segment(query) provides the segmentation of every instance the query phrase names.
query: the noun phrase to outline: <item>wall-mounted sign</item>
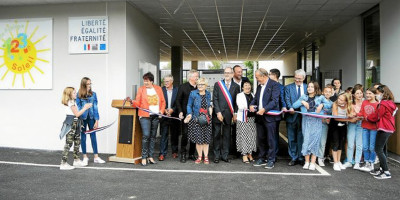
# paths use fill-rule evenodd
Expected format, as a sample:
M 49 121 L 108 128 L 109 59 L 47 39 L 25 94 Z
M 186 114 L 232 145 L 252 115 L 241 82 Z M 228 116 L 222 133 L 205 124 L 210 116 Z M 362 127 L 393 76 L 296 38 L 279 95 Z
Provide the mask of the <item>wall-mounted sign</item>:
M 69 17 L 69 53 L 72 54 L 95 53 L 108 53 L 108 16 L 100 16 L 98 17 Z
M 0 89 L 52 89 L 52 19 L 50 18 L 40 19 L 20 19 L 0 20 Z

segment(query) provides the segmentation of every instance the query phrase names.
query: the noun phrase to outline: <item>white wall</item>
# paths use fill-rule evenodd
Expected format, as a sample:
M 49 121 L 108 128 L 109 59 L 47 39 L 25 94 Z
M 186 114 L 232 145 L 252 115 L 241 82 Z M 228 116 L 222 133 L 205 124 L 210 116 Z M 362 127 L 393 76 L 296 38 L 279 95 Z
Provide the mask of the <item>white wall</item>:
M 160 56 L 158 52 L 159 48 L 159 25 L 152 21 L 149 17 L 144 15 L 141 11 L 129 4 L 127 4 L 126 14 L 127 14 L 126 28 L 127 34 L 130 37 L 127 37 L 127 52 L 126 50 L 127 70 L 126 76 L 127 84 L 127 94 L 130 94 L 132 85 L 138 85 L 141 78 L 138 72 L 139 68 L 139 60 L 155 65 L 159 70 Z
M 320 46 L 320 67 L 321 71 L 327 70 L 338 69 L 342 69 L 342 88 L 346 88 L 354 85 L 357 83 L 362 83 L 363 72 L 362 67 L 362 24 L 361 17 L 357 17 L 335 30 L 329 33 L 325 37 L 325 44 Z
M 394 94 L 396 102 L 400 102 L 400 82 L 399 78 L 400 70 L 400 14 L 400 1 L 396 0 L 383 0 L 380 5 L 380 19 L 381 55 L 381 83 L 388 85 L 391 90 Z
M 98 95 L 100 119 L 99 126 L 104 125 L 117 119 L 118 115 L 117 109 L 111 107 L 111 99 L 123 99 L 127 94 L 128 88 L 127 71 L 134 71 L 131 67 L 127 68 L 127 63 L 134 62 L 134 59 L 127 59 L 127 52 L 141 52 L 142 46 L 127 43 L 128 39 L 135 37 L 134 41 L 139 41 L 144 35 L 148 35 L 147 30 L 138 29 L 135 34 L 127 34 L 127 8 L 132 7 L 125 2 L 100 2 L 96 3 L 72 4 L 43 5 L 37 6 L 0 7 L 0 19 L 29 18 L 53 18 L 53 90 L 0 90 L 1 103 L 0 108 L 0 147 L 7 147 L 58 150 L 62 149 L 64 142 L 59 140 L 58 135 L 65 116 L 64 106 L 60 102 L 63 89 L 67 86 L 78 88 L 82 77 L 87 76 L 92 79 L 94 90 Z M 72 55 L 68 54 L 68 17 L 89 16 L 105 16 L 109 15 L 109 54 L 92 54 Z M 117 124 L 109 129 L 97 134 L 98 148 L 100 153 L 115 153 L 116 147 Z M 158 63 L 158 49 L 153 46 L 135 58 L 139 60 L 140 56 L 147 59 L 155 54 L 156 59 L 150 61 Z M 89 138 L 87 143 L 88 152 L 92 152 Z M 135 16 L 140 17 L 141 13 L 132 10 L 128 12 L 136 12 Z M 146 37 L 148 42 L 155 35 L 151 35 Z M 154 40 L 158 43 L 158 33 Z M 133 78 L 128 81 L 132 82 Z

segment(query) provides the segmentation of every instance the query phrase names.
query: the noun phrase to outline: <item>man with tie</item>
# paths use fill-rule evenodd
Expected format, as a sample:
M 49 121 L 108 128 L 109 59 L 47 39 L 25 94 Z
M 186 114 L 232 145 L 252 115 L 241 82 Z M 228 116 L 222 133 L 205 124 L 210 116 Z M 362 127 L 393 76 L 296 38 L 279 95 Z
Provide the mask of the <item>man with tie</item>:
M 213 141 L 214 153 L 215 157 L 213 162 L 218 164 L 220 159 L 225 162 L 230 162 L 228 157 L 231 140 L 231 127 L 232 121 L 236 121 L 236 111 L 237 113 L 236 97 L 239 92 L 239 88 L 240 86 L 232 81 L 233 71 L 231 67 L 227 67 L 224 71 L 224 79 L 215 83 L 213 91 L 213 104 L 214 110 L 212 119 L 213 123 L 213 128 L 214 132 Z
M 163 161 L 167 154 L 168 147 L 169 131 L 171 134 L 171 140 L 172 158 L 178 158 L 178 145 L 180 129 L 176 127 L 180 127 L 180 123 L 177 119 L 163 118 L 160 121 L 161 126 L 160 127 L 161 136 L 160 147 L 159 161 Z M 168 116 L 178 117 L 178 112 L 176 107 L 176 103 L 175 103 L 178 91 L 178 87 L 173 87 L 173 77 L 174 76 L 170 75 L 165 76 L 163 81 L 164 85 L 162 88 L 163 94 L 166 101 L 165 113 L 162 113 Z
M 286 86 L 284 90 L 285 98 L 286 110 L 292 111 L 285 115 L 286 117 L 286 123 L 288 139 L 288 150 L 291 160 L 288 164 L 289 166 L 293 166 L 300 162 L 300 164 L 303 164 L 304 158 L 301 154 L 303 139 L 301 124 L 301 115 L 294 112 L 295 111 L 292 106 L 294 102 L 296 102 L 302 95 L 307 93 L 307 85 L 303 82 L 306 76 L 304 69 L 299 69 L 295 71 L 295 82 Z
M 256 79 L 259 84 L 256 91 L 255 97 L 250 104 L 250 112 L 256 112 L 257 141 L 259 148 L 259 152 L 258 159 L 254 165 L 255 166 L 261 166 L 266 165 L 265 169 L 272 169 L 274 166 L 276 155 L 275 149 L 276 143 L 275 135 L 276 129 L 276 122 L 281 119 L 281 115 L 267 115 L 266 113 L 271 110 L 279 110 L 279 101 L 280 91 L 279 86 L 277 82 L 269 79 L 267 70 L 260 68 L 255 73 Z M 267 160 L 267 163 L 264 161 Z

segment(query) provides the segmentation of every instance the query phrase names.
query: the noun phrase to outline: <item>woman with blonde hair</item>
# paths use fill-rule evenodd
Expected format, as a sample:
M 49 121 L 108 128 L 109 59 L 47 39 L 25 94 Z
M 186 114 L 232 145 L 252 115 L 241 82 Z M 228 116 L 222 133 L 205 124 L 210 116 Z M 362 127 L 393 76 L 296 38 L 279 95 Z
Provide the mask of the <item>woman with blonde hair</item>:
M 211 105 L 211 93 L 206 90 L 208 83 L 207 79 L 201 77 L 197 82 L 197 89 L 192 91 L 189 96 L 187 107 L 187 115 L 183 123 L 188 123 L 188 137 L 190 141 L 196 144 L 196 149 L 199 157 L 195 160 L 195 164 L 200 164 L 203 160 L 203 153 L 204 155 L 204 164 L 209 164 L 208 151 L 209 153 L 209 145 L 211 141 L 212 128 L 211 119 L 212 110 Z
M 347 122 L 350 120 L 347 118 L 345 119 L 332 119 L 330 123 L 332 123 L 332 154 L 334 162 L 333 170 L 340 171 L 347 168 L 341 163 L 341 154 L 344 147 L 347 131 Z M 337 100 L 333 104 L 332 109 L 332 113 L 334 116 L 347 117 L 352 117 L 352 107 L 351 96 L 347 93 L 343 92 L 338 95 Z

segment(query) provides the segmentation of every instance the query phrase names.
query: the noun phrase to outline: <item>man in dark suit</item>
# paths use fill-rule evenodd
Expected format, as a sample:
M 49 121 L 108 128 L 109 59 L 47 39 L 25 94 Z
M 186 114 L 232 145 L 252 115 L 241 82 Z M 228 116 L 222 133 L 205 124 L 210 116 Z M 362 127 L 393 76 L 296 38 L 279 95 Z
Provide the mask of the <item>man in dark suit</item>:
M 196 83 L 199 77 L 199 74 L 197 70 L 191 70 L 188 74 L 188 82 L 185 83 L 180 86 L 178 92 L 176 102 L 176 106 L 178 110 L 179 114 L 179 118 L 183 119 L 185 115 L 186 117 L 187 111 L 187 107 L 189 96 L 191 91 L 196 90 Z M 188 140 L 188 124 L 182 122 L 181 121 L 182 127 L 181 148 L 181 154 L 180 161 L 183 163 L 187 162 L 186 161 L 187 146 Z M 190 143 L 189 152 L 189 158 L 194 161 L 197 159 L 194 154 L 196 145 L 192 142 L 188 142 Z
M 272 169 L 274 166 L 276 155 L 275 149 L 276 143 L 275 135 L 276 129 L 276 122 L 280 120 L 282 116 L 266 115 L 265 113 L 271 110 L 279 110 L 279 101 L 280 91 L 279 86 L 277 82 L 269 79 L 267 70 L 260 68 L 255 73 L 256 79 L 259 84 L 256 91 L 255 97 L 250 104 L 250 112 L 257 112 L 256 118 L 257 136 L 257 140 L 259 148 L 259 152 L 258 159 L 254 165 L 255 166 L 259 166 L 266 165 L 266 169 Z M 269 160 L 266 164 L 265 160 Z
M 160 148 L 159 161 L 163 161 L 167 155 L 168 145 L 168 139 L 169 131 L 171 134 L 171 139 L 172 157 L 177 159 L 178 155 L 178 145 L 180 129 L 176 127 L 180 127 L 180 123 L 177 119 L 162 118 L 160 121 L 160 129 L 161 135 Z M 164 77 L 164 85 L 162 89 L 166 103 L 165 113 L 164 114 L 169 116 L 178 117 L 178 112 L 176 106 L 176 99 L 178 91 L 178 88 L 173 86 L 173 75 L 168 75 Z
M 242 92 L 243 84 L 245 81 L 250 82 L 248 78 L 247 77 L 243 77 L 242 74 L 243 74 L 241 66 L 237 65 L 236 64 L 233 68 L 233 76 L 232 81 L 239 85 L 239 92 Z M 236 157 L 240 157 L 242 153 L 238 152 L 237 153 L 236 138 L 236 123 L 233 123 L 231 129 L 231 140 L 230 153 L 236 156 Z
M 279 108 L 283 110 L 286 110 L 286 104 L 284 100 L 284 87 L 283 85 L 279 83 L 280 72 L 278 69 L 274 68 L 275 69 L 271 69 L 269 73 L 269 78 L 277 82 L 279 86 L 280 92 L 279 104 Z M 277 121 L 276 130 L 276 146 L 275 151 L 277 155 L 279 151 L 279 131 L 280 121 L 281 120 Z
M 241 66 L 237 65 L 236 64 L 233 68 L 233 72 L 234 72 L 233 78 L 232 80 L 237 84 L 240 86 L 240 92 L 241 92 L 243 87 L 243 83 L 247 81 L 250 82 L 248 78 L 247 77 L 243 77 L 242 74 L 243 74 Z
M 239 92 L 239 88 L 240 86 L 232 81 L 233 73 L 232 68 L 228 67 L 224 71 L 224 80 L 219 81 L 215 83 L 213 93 L 213 104 L 214 108 L 213 117 L 213 133 L 214 135 L 213 140 L 214 154 L 215 156 L 214 163 L 219 163 L 219 159 L 220 159 L 226 162 L 230 162 L 229 158 L 228 158 L 231 139 L 231 127 L 232 121 L 236 121 L 236 113 L 237 109 L 236 102 L 236 97 Z M 221 128 L 222 130 L 222 136 L 221 133 Z
M 296 102 L 303 94 L 307 94 L 307 85 L 303 82 L 306 76 L 304 69 L 300 69 L 295 71 L 295 82 L 286 86 L 284 90 L 285 96 L 286 109 L 292 112 L 286 114 L 286 123 L 288 139 L 288 149 L 291 160 L 288 164 L 289 166 L 293 166 L 299 163 L 303 165 L 304 158 L 301 154 L 303 139 L 301 124 L 301 115 L 293 112 L 295 111 L 292 106 L 294 102 Z

